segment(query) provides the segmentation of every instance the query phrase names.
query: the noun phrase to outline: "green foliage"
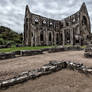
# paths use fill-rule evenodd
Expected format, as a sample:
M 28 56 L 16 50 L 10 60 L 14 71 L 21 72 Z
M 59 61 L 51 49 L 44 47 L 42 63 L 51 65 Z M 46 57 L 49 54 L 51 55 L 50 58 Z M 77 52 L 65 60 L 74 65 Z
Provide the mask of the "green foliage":
M 0 44 L 3 45 L 5 43 L 3 39 L 4 38 L 0 38 Z
M 9 28 L 2 26 L 0 26 L 0 45 L 4 45 L 8 43 L 17 44 L 22 44 L 22 39 L 23 41 L 22 34 L 19 34 L 15 32 Z

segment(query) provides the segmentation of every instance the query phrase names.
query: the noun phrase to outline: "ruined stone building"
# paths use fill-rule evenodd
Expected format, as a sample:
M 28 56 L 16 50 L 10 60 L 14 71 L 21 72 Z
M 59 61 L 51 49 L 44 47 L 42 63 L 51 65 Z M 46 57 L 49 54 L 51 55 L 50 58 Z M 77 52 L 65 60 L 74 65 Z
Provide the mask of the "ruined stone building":
M 30 12 L 28 5 L 26 7 L 24 23 L 24 45 L 29 46 L 36 46 L 53 45 L 83 45 L 87 43 L 88 36 L 91 32 L 90 20 L 87 9 L 85 3 L 83 3 L 79 11 L 72 15 L 62 20 L 56 20 L 40 16 L 41 15 L 37 15 Z

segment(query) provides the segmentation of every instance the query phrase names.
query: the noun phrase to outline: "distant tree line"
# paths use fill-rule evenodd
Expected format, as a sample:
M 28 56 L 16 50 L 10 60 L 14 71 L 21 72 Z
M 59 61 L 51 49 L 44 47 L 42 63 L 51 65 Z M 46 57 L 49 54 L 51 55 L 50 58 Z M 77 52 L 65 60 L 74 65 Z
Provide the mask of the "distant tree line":
M 7 27 L 1 26 L 0 27 L 0 45 L 5 45 L 11 43 L 9 44 L 14 44 L 14 45 L 18 44 L 22 44 L 22 42 L 23 38 L 22 33 L 19 33 L 15 32 L 11 29 Z

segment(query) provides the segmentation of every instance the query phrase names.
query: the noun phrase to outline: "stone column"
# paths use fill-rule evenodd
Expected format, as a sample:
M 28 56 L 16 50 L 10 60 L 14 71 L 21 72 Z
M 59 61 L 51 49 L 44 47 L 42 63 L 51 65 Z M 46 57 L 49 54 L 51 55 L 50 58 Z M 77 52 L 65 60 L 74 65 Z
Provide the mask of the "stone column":
M 36 46 L 36 32 L 34 32 L 34 44 L 32 45 Z
M 56 45 L 56 32 L 54 30 L 54 45 Z
M 53 45 L 53 32 L 51 30 L 51 45 Z
M 71 45 L 73 45 L 73 29 L 70 30 L 70 35 Z
M 46 44 L 48 47 L 48 31 L 46 27 Z
M 32 32 L 33 36 L 31 38 L 31 46 L 33 46 L 34 40 L 34 31 Z
M 65 44 L 65 33 L 63 29 L 63 47 Z
M 39 45 L 38 44 L 38 32 L 35 32 L 35 46 Z M 37 30 L 36 29 L 36 31 L 37 31 Z
M 38 45 L 40 45 L 40 29 L 38 32 Z
M 29 27 L 29 23 L 27 23 L 27 38 L 28 38 L 27 42 L 27 46 L 29 46 L 30 42 L 30 32 Z
M 54 45 L 54 32 L 52 30 L 52 45 Z

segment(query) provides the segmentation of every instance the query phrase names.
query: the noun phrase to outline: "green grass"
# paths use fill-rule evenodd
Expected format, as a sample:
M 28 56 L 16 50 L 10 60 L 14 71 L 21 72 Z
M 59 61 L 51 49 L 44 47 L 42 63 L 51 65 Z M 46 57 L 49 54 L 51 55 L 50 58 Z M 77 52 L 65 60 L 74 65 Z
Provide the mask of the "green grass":
M 82 46 L 80 47 L 84 49 L 86 48 L 86 45 Z
M 17 47 L 13 46 L 12 48 L 6 48 L 0 49 L 0 52 L 4 53 L 5 52 L 12 52 L 22 50 L 38 50 L 46 48 L 54 48 L 58 46 L 43 46 L 31 47 Z M 71 46 L 70 47 L 73 45 L 65 45 L 65 47 Z M 81 46 L 81 48 L 86 48 L 86 46 Z
M 46 48 L 51 48 L 55 46 L 38 46 L 36 47 L 18 47 L 6 48 L 0 49 L 0 52 L 4 53 L 5 52 L 12 52 L 22 50 L 38 50 Z

